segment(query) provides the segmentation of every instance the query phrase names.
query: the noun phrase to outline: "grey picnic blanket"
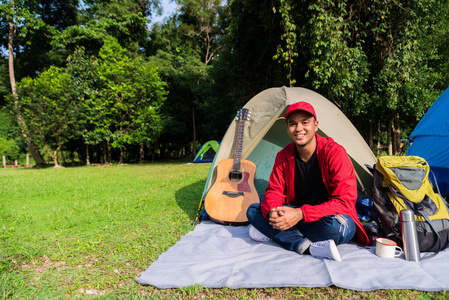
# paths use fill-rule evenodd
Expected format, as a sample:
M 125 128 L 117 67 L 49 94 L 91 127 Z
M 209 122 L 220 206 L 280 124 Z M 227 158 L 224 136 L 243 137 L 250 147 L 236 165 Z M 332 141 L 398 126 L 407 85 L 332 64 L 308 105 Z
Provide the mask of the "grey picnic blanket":
M 262 243 L 253 241 L 248 234 L 248 226 L 224 226 L 207 221 L 203 221 L 192 231 L 185 235 L 173 246 L 164 253 L 144 272 L 136 279 L 138 283 L 164 289 L 184 287 L 197 284 L 203 287 L 216 288 L 226 287 L 231 288 L 306 287 L 325 287 L 333 285 L 343 288 L 361 291 L 368 291 L 378 289 L 412 289 L 424 291 L 440 291 L 449 289 L 449 249 L 442 251 L 433 257 L 416 262 L 406 261 L 403 256 L 393 259 L 376 257 L 374 247 L 360 247 L 355 244 L 338 245 L 343 262 L 315 258 L 309 255 L 302 256 L 294 252 L 285 250 L 272 241 Z

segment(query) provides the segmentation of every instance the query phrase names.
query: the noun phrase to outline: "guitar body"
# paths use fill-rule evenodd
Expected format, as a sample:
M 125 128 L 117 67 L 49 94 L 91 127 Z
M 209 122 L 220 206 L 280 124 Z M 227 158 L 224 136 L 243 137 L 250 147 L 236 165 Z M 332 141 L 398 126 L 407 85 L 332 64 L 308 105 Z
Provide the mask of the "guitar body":
M 212 221 L 220 224 L 229 225 L 245 225 L 249 224 L 246 214 L 247 209 L 251 204 L 260 202 L 259 197 L 254 185 L 254 178 L 256 170 L 255 164 L 248 160 L 241 160 L 240 170 L 233 169 L 233 159 L 223 159 L 217 166 L 217 178 L 205 197 L 205 208 Z

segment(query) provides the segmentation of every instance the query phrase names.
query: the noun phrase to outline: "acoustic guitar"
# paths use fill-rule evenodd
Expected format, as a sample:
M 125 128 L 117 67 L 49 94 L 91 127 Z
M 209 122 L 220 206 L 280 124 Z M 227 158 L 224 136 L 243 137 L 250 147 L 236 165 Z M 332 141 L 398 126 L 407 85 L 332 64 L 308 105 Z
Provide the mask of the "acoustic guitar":
M 219 224 L 228 225 L 245 225 L 249 224 L 246 214 L 247 208 L 253 203 L 259 203 L 259 197 L 254 185 L 254 178 L 256 170 L 255 164 L 248 160 L 241 160 L 244 128 L 245 121 L 249 119 L 249 109 L 243 108 L 238 111 L 237 119 L 239 122 L 234 155 L 234 159 L 224 159 L 218 163 L 216 180 L 206 195 L 205 200 L 205 209 L 212 221 Z

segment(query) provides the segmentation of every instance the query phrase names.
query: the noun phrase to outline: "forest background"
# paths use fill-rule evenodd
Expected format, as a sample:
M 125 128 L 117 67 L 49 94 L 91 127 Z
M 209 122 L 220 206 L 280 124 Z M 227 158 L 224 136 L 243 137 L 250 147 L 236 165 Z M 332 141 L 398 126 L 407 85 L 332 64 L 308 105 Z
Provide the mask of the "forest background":
M 161 22 L 155 23 L 153 18 L 161 13 L 161 2 L 157 0 L 3 0 L 0 6 L 0 42 L 2 46 L 0 65 L 0 155 L 5 155 L 9 161 L 17 159 L 23 161 L 26 153 L 31 153 L 35 163 L 70 164 L 154 161 L 158 159 L 193 157 L 201 143 L 214 139 L 220 141 L 238 109 L 259 92 L 271 87 L 294 86 L 312 89 L 335 103 L 353 123 L 375 153 L 400 154 L 401 145 L 433 102 L 449 85 L 449 0 L 333 0 L 175 0 L 176 10 Z

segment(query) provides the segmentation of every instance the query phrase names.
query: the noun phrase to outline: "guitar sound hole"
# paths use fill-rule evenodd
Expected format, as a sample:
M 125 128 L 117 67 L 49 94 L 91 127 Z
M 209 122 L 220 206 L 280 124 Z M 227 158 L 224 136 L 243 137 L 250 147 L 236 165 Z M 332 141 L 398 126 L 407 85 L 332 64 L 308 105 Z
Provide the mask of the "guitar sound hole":
M 238 171 L 230 171 L 229 174 L 229 178 L 231 182 L 237 182 L 241 181 L 242 177 L 243 177 L 242 172 Z

